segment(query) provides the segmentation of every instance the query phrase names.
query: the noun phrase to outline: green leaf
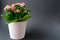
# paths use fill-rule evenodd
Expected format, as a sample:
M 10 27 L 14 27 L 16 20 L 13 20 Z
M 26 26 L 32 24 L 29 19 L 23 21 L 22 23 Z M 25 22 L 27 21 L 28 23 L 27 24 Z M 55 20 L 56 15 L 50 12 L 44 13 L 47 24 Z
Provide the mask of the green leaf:
M 13 22 L 17 22 L 18 20 L 17 19 L 11 20 L 7 19 L 9 20 L 5 20 L 8 21 L 6 23 L 8 24 Z
M 0 15 L 4 18 L 6 18 L 6 16 L 4 15 Z
M 21 20 L 25 21 L 29 19 L 30 17 L 31 19 L 31 16 L 25 15 Z

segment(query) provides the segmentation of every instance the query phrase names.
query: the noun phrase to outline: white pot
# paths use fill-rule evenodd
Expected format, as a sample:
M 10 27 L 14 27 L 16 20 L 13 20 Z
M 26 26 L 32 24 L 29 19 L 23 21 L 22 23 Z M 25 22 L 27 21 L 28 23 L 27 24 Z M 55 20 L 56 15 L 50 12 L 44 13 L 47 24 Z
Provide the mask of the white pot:
M 16 22 L 8 24 L 8 25 L 10 36 L 11 39 L 20 39 L 24 38 L 26 29 L 26 23 L 27 21 L 23 22 Z

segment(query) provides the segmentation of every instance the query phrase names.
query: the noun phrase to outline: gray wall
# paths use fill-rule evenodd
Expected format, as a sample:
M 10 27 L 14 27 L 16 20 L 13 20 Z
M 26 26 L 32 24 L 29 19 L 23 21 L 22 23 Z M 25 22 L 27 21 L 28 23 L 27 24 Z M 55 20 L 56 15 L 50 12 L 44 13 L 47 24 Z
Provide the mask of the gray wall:
M 35 31 L 35 34 L 37 32 L 38 33 L 42 33 L 48 36 L 45 37 L 49 36 L 47 37 L 51 38 L 49 37 L 54 38 L 56 38 L 56 40 L 59 40 L 60 36 L 60 2 L 57 0 L 2 0 L 0 1 L 1 3 L 1 13 L 5 13 L 3 10 L 3 9 L 5 5 L 14 3 L 19 2 L 25 2 L 27 6 L 26 5 L 27 9 L 31 9 L 32 11 L 32 13 L 30 14 L 32 17 L 29 21 L 28 19 L 27 26 L 26 34 L 29 33 L 27 34 L 32 33 Z M 5 25 L 5 20 L 1 17 L 0 28 L 0 40 L 10 40 L 9 36 L 8 27 L 6 23 Z

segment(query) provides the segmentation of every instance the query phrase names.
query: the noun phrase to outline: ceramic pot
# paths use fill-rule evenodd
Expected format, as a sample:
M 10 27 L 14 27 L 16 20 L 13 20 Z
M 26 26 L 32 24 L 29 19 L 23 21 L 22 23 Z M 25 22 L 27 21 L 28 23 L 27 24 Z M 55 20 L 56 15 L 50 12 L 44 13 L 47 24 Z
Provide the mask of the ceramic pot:
M 8 24 L 9 32 L 11 40 L 12 39 L 23 39 L 25 35 L 26 27 L 26 25 L 27 21 L 23 21 L 25 22 L 15 22 Z

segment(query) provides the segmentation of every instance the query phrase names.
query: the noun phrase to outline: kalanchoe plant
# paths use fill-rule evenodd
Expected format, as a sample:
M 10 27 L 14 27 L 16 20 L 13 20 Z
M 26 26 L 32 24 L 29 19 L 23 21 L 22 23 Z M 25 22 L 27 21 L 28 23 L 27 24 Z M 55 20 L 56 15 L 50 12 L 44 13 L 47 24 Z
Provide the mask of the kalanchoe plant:
M 17 3 L 10 5 L 6 5 L 6 7 L 4 9 L 5 12 L 8 12 L 4 15 L 1 16 L 6 19 L 7 23 L 18 22 L 25 21 L 29 19 L 30 18 L 32 17 L 28 15 L 31 11 L 32 10 L 27 10 L 25 7 L 25 3 Z

